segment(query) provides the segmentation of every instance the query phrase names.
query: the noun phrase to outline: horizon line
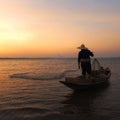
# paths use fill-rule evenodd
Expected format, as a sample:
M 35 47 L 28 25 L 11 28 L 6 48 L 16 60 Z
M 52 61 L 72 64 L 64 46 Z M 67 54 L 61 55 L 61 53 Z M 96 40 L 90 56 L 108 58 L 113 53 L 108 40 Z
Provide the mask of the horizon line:
M 76 59 L 78 57 L 0 57 L 0 59 Z M 104 56 L 102 57 L 98 57 L 100 56 L 96 57 L 91 57 L 94 58 L 120 58 L 120 56 L 115 56 L 109 57 L 111 56 L 107 57 L 109 56 L 105 57 Z

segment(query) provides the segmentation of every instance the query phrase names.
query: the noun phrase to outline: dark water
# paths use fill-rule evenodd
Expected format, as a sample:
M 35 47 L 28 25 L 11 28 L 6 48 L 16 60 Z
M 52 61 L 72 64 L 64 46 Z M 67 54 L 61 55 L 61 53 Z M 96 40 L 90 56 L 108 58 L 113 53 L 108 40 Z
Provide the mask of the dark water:
M 108 67 L 112 70 L 112 75 L 110 79 L 110 83 L 107 87 L 100 89 L 95 90 L 83 91 L 76 92 L 66 87 L 59 82 L 59 80 L 64 80 L 64 77 L 68 75 L 71 76 L 79 75 L 81 73 L 77 69 L 77 60 L 75 59 L 16 59 L 9 60 L 9 59 L 0 60 L 0 120 L 51 120 L 102 120 L 100 119 L 107 120 L 119 120 L 120 118 L 120 72 L 119 74 L 120 68 L 120 58 L 108 58 L 106 59 L 98 59 L 103 66 Z

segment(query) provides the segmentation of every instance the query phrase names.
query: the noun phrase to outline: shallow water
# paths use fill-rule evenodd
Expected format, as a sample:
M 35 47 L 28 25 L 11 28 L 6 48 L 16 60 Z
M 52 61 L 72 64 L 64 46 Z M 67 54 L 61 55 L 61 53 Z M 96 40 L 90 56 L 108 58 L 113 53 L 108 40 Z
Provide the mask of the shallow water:
M 22 120 L 20 119 L 28 120 L 68 120 L 66 119 L 73 120 L 102 120 L 100 119 L 107 120 L 119 120 L 120 118 L 120 73 L 119 74 L 120 68 L 120 58 L 110 58 L 105 59 L 101 58 L 103 59 L 98 59 L 103 66 L 108 67 L 112 70 L 112 75 L 110 79 L 110 84 L 107 88 L 97 90 L 76 92 L 59 83 L 59 80 L 64 80 L 64 76 L 75 76 L 80 74 L 81 72 L 77 70 L 77 59 L 4 59 L 0 60 L 0 120 Z

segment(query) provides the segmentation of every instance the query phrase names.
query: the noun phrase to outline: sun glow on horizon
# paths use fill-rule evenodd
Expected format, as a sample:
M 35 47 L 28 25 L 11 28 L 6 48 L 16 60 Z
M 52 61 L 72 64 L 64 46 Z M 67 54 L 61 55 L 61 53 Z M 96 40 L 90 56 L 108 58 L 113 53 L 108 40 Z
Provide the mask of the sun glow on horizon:
M 61 1 L 55 0 L 57 1 L 39 0 L 41 1 L 35 0 L 15 0 L 7 1 L 9 0 L 2 1 L 1 0 L 0 9 L 0 57 L 36 57 L 59 56 L 65 56 L 76 57 L 78 50 L 75 48 L 79 46 L 83 43 L 94 52 L 95 52 L 96 56 L 119 56 L 120 48 L 119 49 L 120 41 L 120 7 L 119 9 L 120 2 L 116 0 L 107 2 L 107 1 L 102 0 L 98 3 L 97 1 L 93 0 L 89 1 L 89 0 L 84 1 L 84 0 L 79 1 L 75 0 L 74 1 L 70 0 Z

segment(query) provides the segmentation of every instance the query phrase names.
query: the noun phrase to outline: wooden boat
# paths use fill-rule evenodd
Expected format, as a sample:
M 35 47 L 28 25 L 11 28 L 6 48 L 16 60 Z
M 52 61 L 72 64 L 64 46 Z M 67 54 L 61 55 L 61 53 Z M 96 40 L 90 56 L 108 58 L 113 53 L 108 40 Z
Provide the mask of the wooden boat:
M 66 76 L 65 81 L 61 81 L 59 82 L 70 88 L 76 90 L 80 90 L 91 89 L 95 89 L 104 87 L 108 85 L 109 83 L 109 79 L 111 75 L 111 72 L 109 68 L 104 69 L 102 68 L 99 70 L 92 71 L 92 74 L 90 78 L 85 78 L 81 76 L 75 77 L 67 77 Z

